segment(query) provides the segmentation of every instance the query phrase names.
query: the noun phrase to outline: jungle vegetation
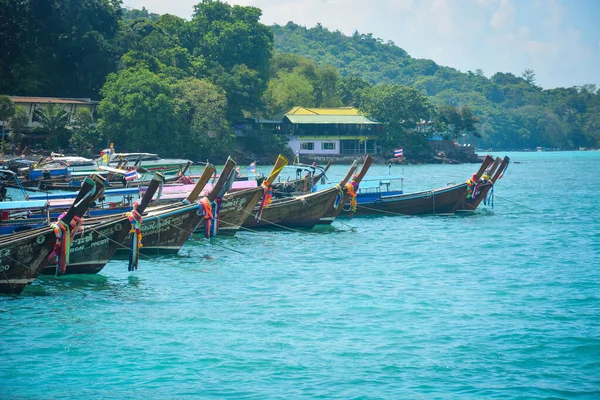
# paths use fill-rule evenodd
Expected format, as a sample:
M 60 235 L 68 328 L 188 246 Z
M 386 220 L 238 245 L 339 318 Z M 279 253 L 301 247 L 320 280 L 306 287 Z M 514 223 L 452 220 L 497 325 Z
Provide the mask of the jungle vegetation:
M 403 144 L 406 148 L 423 146 L 427 137 L 435 133 L 450 138 L 475 136 L 479 147 L 519 149 L 541 146 L 566 149 L 600 146 L 600 92 L 593 84 L 545 90 L 535 84 L 535 71 L 527 70 L 520 76 L 498 71 L 488 78 L 481 70 L 463 72 L 438 65 L 433 60 L 414 59 L 394 43 L 356 32 L 351 37 L 321 26 L 307 28 L 294 24 L 267 26 L 260 22 L 261 10 L 255 7 L 234 6 L 215 0 L 202 0 L 195 6 L 190 20 L 138 10 L 123 9 L 121 0 L 0 0 L 0 94 L 55 97 L 85 97 L 100 100 L 98 119 L 94 121 L 92 115 L 79 115 L 65 126 L 59 110 L 45 110 L 39 117 L 57 117 L 46 124 L 55 131 L 53 140 L 64 146 L 67 141 L 79 148 L 115 142 L 118 148 L 131 151 L 141 150 L 202 160 L 222 158 L 236 145 L 250 146 L 253 152 L 285 152 L 286 140 L 270 132 L 252 132 L 250 140 L 235 139 L 234 131 L 246 117 L 277 118 L 293 106 L 316 107 L 356 106 L 370 116 L 386 124 L 384 143 L 390 148 Z M 425 135 L 415 133 L 415 126 L 425 120 L 431 128 Z

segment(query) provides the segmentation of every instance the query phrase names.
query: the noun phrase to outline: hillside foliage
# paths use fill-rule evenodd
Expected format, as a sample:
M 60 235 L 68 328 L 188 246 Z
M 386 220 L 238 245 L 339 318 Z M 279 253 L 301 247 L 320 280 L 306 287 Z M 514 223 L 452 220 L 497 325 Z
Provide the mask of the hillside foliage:
M 0 94 L 54 97 L 86 97 L 100 100 L 98 121 L 90 121 L 88 116 L 79 115 L 70 125 L 52 129 L 52 145 L 101 146 L 114 141 L 121 150 L 157 152 L 166 156 L 183 156 L 198 160 L 223 157 L 236 145 L 250 146 L 253 153 L 285 151 L 285 139 L 274 137 L 272 132 L 253 132 L 249 140 L 234 137 L 234 127 L 248 117 L 279 118 L 293 106 L 316 107 L 355 106 L 386 125 L 384 144 L 388 149 L 399 145 L 422 147 L 429 136 L 437 134 L 450 138 L 477 137 L 477 146 L 510 149 L 534 148 L 538 146 L 568 149 L 600 146 L 600 94 L 594 85 L 545 90 L 535 85 L 535 71 L 527 70 L 520 76 L 498 72 L 488 78 L 480 70 L 464 72 L 438 65 L 432 60 L 414 59 L 394 43 L 356 32 L 351 37 L 318 25 L 310 29 L 294 24 L 266 26 L 260 22 L 261 10 L 255 7 L 235 6 L 215 0 L 203 0 L 193 7 L 191 20 L 186 20 L 169 14 L 161 15 L 142 10 L 125 10 L 121 0 L 0 0 Z M 424 122 L 431 129 L 416 135 L 415 126 Z
M 479 121 L 477 128 L 479 146 L 509 149 L 534 148 L 538 146 L 568 149 L 583 147 L 598 147 L 600 143 L 600 92 L 592 83 L 576 87 L 545 90 L 535 84 L 535 72 L 527 69 L 520 77 L 510 73 L 496 72 L 488 79 L 481 70 L 462 72 L 453 68 L 441 66 L 431 60 L 411 58 L 406 52 L 391 42 L 356 32 L 351 36 L 346 36 L 338 31 L 330 31 L 319 24 L 309 29 L 290 22 L 286 26 L 272 25 L 276 52 L 298 54 L 313 60 L 319 65 L 330 65 L 336 68 L 343 77 L 359 77 L 373 85 L 381 84 L 410 86 L 427 96 L 433 104 L 461 109 L 465 107 L 471 109 Z

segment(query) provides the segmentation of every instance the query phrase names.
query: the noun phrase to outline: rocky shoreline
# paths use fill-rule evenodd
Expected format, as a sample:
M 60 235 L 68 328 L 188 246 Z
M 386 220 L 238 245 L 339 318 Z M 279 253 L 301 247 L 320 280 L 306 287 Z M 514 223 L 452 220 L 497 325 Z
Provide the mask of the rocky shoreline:
M 438 155 L 422 155 L 406 157 L 392 158 L 387 158 L 380 155 L 372 155 L 375 164 L 394 164 L 407 165 L 430 164 L 474 164 L 481 163 L 482 159 L 475 154 L 473 157 L 460 156 L 450 155 L 452 156 Z M 299 160 L 303 163 L 308 164 L 315 162 L 320 165 L 324 165 L 331 160 L 333 164 L 350 164 L 355 160 L 361 158 L 361 155 L 343 156 L 311 156 L 301 155 Z

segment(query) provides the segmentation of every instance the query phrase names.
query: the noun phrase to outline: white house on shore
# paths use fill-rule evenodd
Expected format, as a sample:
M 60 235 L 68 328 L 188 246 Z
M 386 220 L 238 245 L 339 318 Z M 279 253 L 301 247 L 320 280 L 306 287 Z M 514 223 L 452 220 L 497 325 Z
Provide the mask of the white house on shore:
M 281 124 L 281 133 L 290 135 L 289 145 L 294 152 L 301 155 L 326 156 L 365 154 L 380 154 L 379 135 L 383 130 L 383 125 L 366 117 L 353 107 L 329 108 L 314 108 L 294 107 L 284 115 Z

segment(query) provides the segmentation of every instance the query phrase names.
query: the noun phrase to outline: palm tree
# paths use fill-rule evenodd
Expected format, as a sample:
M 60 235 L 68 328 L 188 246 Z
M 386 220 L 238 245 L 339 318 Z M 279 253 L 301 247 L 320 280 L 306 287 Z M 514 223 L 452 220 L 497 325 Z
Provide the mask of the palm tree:
M 48 103 L 44 109 L 36 109 L 33 114 L 38 118 L 38 122 L 43 130 L 49 133 L 48 141 L 50 144 L 58 133 L 65 130 L 69 122 L 69 113 L 62 107 L 52 103 Z

